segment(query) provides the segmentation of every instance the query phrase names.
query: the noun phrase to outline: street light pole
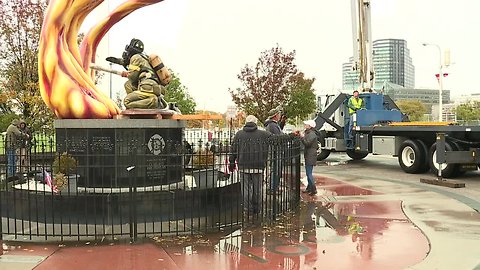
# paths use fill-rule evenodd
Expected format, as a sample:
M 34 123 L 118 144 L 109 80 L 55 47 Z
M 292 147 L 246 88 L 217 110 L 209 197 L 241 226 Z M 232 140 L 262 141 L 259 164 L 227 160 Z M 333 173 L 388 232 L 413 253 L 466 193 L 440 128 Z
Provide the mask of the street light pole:
M 439 53 L 439 71 L 438 75 L 439 91 L 439 98 L 438 107 L 439 105 L 438 114 L 438 118 L 441 123 L 443 120 L 443 102 L 442 98 L 443 86 L 443 75 L 442 68 L 443 70 L 442 59 L 442 54 L 440 46 L 436 44 L 423 43 L 422 45 L 425 46 L 434 46 L 438 49 Z

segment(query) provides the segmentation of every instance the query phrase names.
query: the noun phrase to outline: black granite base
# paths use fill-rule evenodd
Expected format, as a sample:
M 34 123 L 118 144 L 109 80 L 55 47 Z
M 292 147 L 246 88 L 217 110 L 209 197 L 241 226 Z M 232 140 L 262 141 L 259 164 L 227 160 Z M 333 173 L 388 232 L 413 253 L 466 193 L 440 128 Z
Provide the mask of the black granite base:
M 81 180 L 77 183 L 79 187 L 121 187 L 162 185 L 180 182 L 183 176 L 182 139 L 185 122 L 176 120 L 138 119 L 93 119 L 83 120 L 73 119 L 69 120 L 55 120 L 56 138 L 56 148 L 58 154 L 66 152 L 76 158 L 78 162 L 77 174 L 81 176 Z M 126 168 L 135 168 L 130 171 Z

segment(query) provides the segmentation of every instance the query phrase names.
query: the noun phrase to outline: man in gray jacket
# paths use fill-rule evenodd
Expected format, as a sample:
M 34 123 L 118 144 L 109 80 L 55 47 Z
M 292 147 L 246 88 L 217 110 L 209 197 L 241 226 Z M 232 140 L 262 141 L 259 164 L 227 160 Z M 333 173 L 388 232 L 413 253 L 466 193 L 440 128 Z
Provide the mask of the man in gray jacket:
M 268 154 L 268 139 L 272 135 L 268 132 L 258 129 L 256 116 L 251 115 L 246 116 L 246 122 L 243 128 L 235 134 L 232 144 L 231 153 L 229 160 L 230 171 L 234 171 L 235 167 L 235 163 L 238 163 L 239 174 L 243 199 L 243 208 L 247 215 L 260 213 L 261 207 L 261 190 L 264 171 Z

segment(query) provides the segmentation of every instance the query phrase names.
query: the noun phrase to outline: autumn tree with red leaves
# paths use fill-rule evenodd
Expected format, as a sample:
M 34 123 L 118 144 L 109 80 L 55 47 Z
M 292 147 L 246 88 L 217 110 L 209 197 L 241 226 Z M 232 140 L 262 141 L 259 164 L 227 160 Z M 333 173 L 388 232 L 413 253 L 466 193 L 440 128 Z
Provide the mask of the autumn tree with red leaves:
M 0 102 L 0 106 L 4 113 L 13 112 L 20 113 L 31 126 L 36 130 L 46 125 L 51 125 L 53 117 L 53 115 L 43 101 L 40 95 L 38 81 L 38 55 L 39 39 L 43 20 L 47 5 L 45 1 L 19 0 L 10 0 L 6 1 L 0 0 Z
M 269 50 L 262 52 L 258 60 L 257 64 L 253 67 L 246 65 L 236 77 L 242 82 L 242 87 L 235 89 L 228 89 L 234 102 L 238 108 L 248 114 L 253 114 L 262 122 L 269 116 L 268 112 L 272 109 L 280 105 L 284 107 L 286 113 L 292 113 L 288 117 L 293 118 L 297 116 L 305 116 L 315 111 L 315 95 L 312 86 L 314 79 L 308 79 L 304 78 L 304 74 L 298 71 L 297 67 L 294 63 L 296 51 L 285 53 L 277 43 L 277 46 Z M 302 108 L 296 109 L 290 106 L 297 106 L 299 102 L 312 98 L 305 103 L 300 104 Z

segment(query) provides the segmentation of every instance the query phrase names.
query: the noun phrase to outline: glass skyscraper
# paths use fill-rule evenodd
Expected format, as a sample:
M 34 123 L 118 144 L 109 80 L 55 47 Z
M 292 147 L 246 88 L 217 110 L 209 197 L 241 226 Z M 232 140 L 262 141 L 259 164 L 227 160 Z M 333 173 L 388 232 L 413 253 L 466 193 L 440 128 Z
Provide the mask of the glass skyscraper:
M 409 50 L 407 47 L 407 41 L 400 39 L 381 39 L 373 41 L 373 52 L 374 80 L 374 89 L 377 89 L 386 82 L 388 82 L 400 85 L 406 88 L 414 88 L 415 80 L 415 69 L 412 63 Z M 344 63 L 342 66 L 342 81 L 343 89 L 349 90 L 358 88 L 358 71 L 353 71 L 352 64 L 353 57 L 351 57 L 348 63 Z

